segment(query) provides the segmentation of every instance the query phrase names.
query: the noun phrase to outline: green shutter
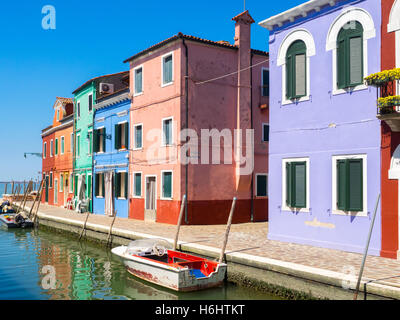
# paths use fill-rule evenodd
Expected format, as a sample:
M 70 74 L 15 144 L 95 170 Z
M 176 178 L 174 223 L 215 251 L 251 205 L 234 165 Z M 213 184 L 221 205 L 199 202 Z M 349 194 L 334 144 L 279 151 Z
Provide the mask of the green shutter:
M 170 172 L 166 172 L 164 173 L 163 174 L 163 197 L 166 198 L 172 198 L 172 173 Z
M 55 139 L 55 155 L 58 155 L 58 139 Z
M 136 126 L 135 129 L 135 148 L 142 148 L 142 126 L 140 125 L 141 126 Z
M 115 149 L 119 150 L 121 147 L 121 140 L 120 129 L 120 125 L 116 124 L 115 127 Z
M 346 54 L 345 56 L 346 49 L 346 45 L 344 40 L 342 40 L 338 42 L 337 51 L 337 86 L 339 89 L 343 89 L 346 85 Z
M 337 209 L 342 210 L 346 210 L 347 206 L 347 170 L 346 160 L 338 160 L 336 166 L 337 164 L 337 172 L 336 176 L 337 184 Z
M 106 128 L 102 128 L 101 134 L 102 150 L 104 152 L 106 152 Z
M 140 173 L 136 173 L 135 176 L 135 196 L 141 196 L 141 175 Z
M 128 175 L 127 171 L 124 175 L 125 179 L 125 183 L 124 196 L 125 199 L 128 199 Z
M 99 195 L 99 174 L 95 174 L 95 196 L 98 197 Z
M 121 195 L 121 175 L 120 173 L 116 173 L 115 176 L 115 197 L 119 198 Z
M 105 197 L 105 177 L 104 173 L 101 174 L 102 186 L 102 196 Z
M 75 175 L 75 179 L 74 190 L 74 194 L 76 198 L 78 191 L 78 175 Z
M 258 174 L 256 183 L 257 185 L 257 196 L 261 197 L 262 196 L 267 196 L 267 176 L 263 175 L 259 175 Z
M 349 190 L 348 211 L 363 211 L 363 166 L 362 159 L 348 159 L 348 168 Z
M 300 208 L 306 208 L 306 198 L 307 194 L 306 187 L 306 162 L 294 162 L 292 168 L 293 171 L 292 176 L 294 176 L 293 183 L 294 181 L 294 203 L 293 207 Z
M 287 51 L 286 58 L 286 95 L 287 99 L 297 99 L 301 97 L 306 95 L 306 75 L 307 65 L 306 56 L 307 49 L 305 44 L 302 40 L 297 40 L 291 44 Z
M 129 149 L 129 127 L 128 123 L 125 123 L 124 125 L 125 129 L 124 127 L 125 141 L 125 148 L 128 149 Z
M 288 99 L 292 99 L 293 97 L 293 80 L 294 74 L 293 76 L 292 56 L 287 56 L 286 59 L 286 98 Z
M 263 140 L 264 142 L 268 142 L 269 140 L 269 125 L 265 124 L 263 126 Z
M 290 207 L 292 207 L 292 168 L 291 170 L 292 164 L 289 162 L 287 162 L 286 165 L 286 205 Z

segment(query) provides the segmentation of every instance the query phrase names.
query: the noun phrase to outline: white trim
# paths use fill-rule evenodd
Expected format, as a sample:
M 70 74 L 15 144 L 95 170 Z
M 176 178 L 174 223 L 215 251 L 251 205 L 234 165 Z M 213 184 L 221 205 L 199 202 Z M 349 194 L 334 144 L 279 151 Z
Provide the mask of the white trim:
M 263 122 L 262 125 L 262 141 L 260 142 L 264 143 L 268 143 L 269 141 L 270 140 L 266 141 L 265 142 L 264 131 L 264 127 L 266 124 L 269 128 L 269 123 L 267 123 Z
M 173 180 L 174 175 L 173 170 L 161 170 L 161 174 L 160 195 L 160 199 L 163 200 L 173 200 Z M 163 194 L 163 189 L 164 177 L 164 173 L 171 173 L 171 197 L 164 197 Z
M 76 152 L 75 156 L 76 158 L 80 158 L 81 149 L 81 145 L 80 140 L 81 134 L 79 133 L 77 134 L 76 135 Z M 79 145 L 79 149 L 78 147 Z
M 367 198 L 367 154 L 353 154 L 351 155 L 344 155 L 332 156 L 332 199 L 331 208 L 332 214 L 350 216 L 367 216 L 368 209 L 367 206 L 368 205 Z M 337 209 L 337 168 L 336 161 L 343 159 L 363 159 L 363 211 L 359 212 L 348 212 L 341 210 Z
M 54 197 L 54 203 L 57 204 L 58 204 L 58 181 L 60 181 L 56 178 L 54 178 L 54 183 L 53 188 L 54 186 L 54 193 L 53 191 Z
M 400 31 L 400 0 L 395 0 L 395 1 L 391 9 L 391 10 L 389 18 L 389 22 L 387 26 L 387 31 L 388 33 L 396 31 Z
M 256 173 L 255 176 L 256 183 L 255 184 L 255 197 L 258 198 L 268 198 L 268 173 Z M 266 195 L 264 196 L 260 196 L 256 195 L 258 194 L 258 185 L 257 180 L 258 176 L 266 176 L 266 184 L 267 182 L 266 189 Z
M 143 172 L 141 171 L 133 171 L 132 174 L 132 193 L 131 198 L 137 198 L 135 199 L 143 198 Z M 135 176 L 136 174 L 140 174 L 141 176 L 140 178 L 141 190 L 140 190 L 141 192 L 139 196 L 135 195 L 136 188 L 135 187 L 136 185 L 135 180 Z
M 400 30 L 398 30 L 395 35 L 396 41 L 395 47 L 396 53 L 396 68 L 400 68 Z
M 173 84 L 174 82 L 174 51 L 172 51 L 168 53 L 161 56 L 161 87 L 165 87 Z M 167 56 L 172 56 L 172 81 L 167 83 L 164 83 L 164 78 L 163 67 L 165 58 L 169 57 Z
M 157 175 L 145 175 L 144 183 L 145 183 L 145 192 L 144 199 L 145 197 L 145 202 L 144 211 L 149 210 L 151 209 L 147 209 L 147 200 L 148 202 L 147 195 L 147 178 L 155 177 L 155 204 L 154 211 L 158 210 L 157 209 Z
M 125 138 L 127 144 L 125 148 L 121 148 L 117 150 L 118 152 L 121 151 L 125 151 L 129 150 L 129 133 L 128 131 L 128 136 L 126 137 Z M 123 120 L 125 121 L 118 122 L 117 125 L 121 125 L 127 123 L 128 125 L 128 130 L 130 129 L 129 126 L 128 120 Z M 122 141 L 122 133 L 121 135 L 121 143 Z M 123 133 L 125 136 L 125 129 Z
M 161 130 L 162 134 L 161 145 L 163 147 L 172 146 L 174 143 L 174 123 L 173 116 L 169 117 L 163 118 L 161 120 Z M 171 126 L 172 124 L 171 133 L 171 144 L 166 145 L 164 134 L 163 128 L 164 130 L 164 122 L 168 120 L 171 120 Z
M 54 142 L 52 138 L 50 141 L 50 157 L 53 157 L 54 155 Z
M 143 83 L 144 85 L 144 71 L 143 64 L 138 66 L 133 69 L 133 85 L 134 97 L 142 95 L 144 92 Z M 141 67 L 142 71 L 142 91 L 136 93 L 136 74 L 136 70 L 140 69 Z
M 284 39 L 281 44 L 278 52 L 277 65 L 282 67 L 282 100 L 281 104 L 286 105 L 306 101 L 310 100 L 310 89 L 311 85 L 310 72 L 310 58 L 316 54 L 316 49 L 314 40 L 312 34 L 308 30 L 304 29 L 296 29 L 287 35 Z M 306 95 L 299 99 L 291 100 L 286 99 L 286 57 L 287 51 L 292 43 L 298 40 L 300 40 L 304 42 L 306 46 Z
M 286 158 L 282 159 L 282 191 L 281 189 L 282 195 L 282 201 L 281 210 L 284 211 L 288 211 L 293 212 L 291 211 L 302 212 L 309 212 L 310 210 L 310 161 L 308 157 L 304 157 L 306 158 Z M 291 208 L 286 205 L 286 163 L 288 163 L 289 162 L 306 162 L 306 208 L 297 209 L 295 208 Z
M 60 155 L 64 155 L 65 153 L 65 136 L 61 136 L 60 139 Z M 61 142 L 64 142 L 64 151 L 62 147 L 63 145 L 63 143 Z
M 68 190 L 70 194 L 73 194 L 73 190 L 74 192 L 73 187 L 74 182 L 73 178 L 74 180 L 74 175 L 72 171 L 70 174 L 69 172 L 69 183 Z
M 133 125 L 133 150 L 142 150 L 143 148 L 143 123 L 138 123 Z M 136 147 L 136 128 L 139 127 L 140 125 L 142 129 L 141 146 L 140 148 Z
M 362 25 L 363 29 L 363 79 L 368 75 L 368 40 L 377 36 L 373 19 L 367 11 L 361 8 L 349 7 L 344 9 L 340 15 L 333 21 L 328 32 L 326 42 L 326 51 L 332 51 L 332 95 L 342 94 L 353 91 L 365 90 L 369 88 L 364 84 L 358 85 L 358 86 L 346 89 L 337 89 L 337 38 L 343 26 L 352 21 L 357 21 Z

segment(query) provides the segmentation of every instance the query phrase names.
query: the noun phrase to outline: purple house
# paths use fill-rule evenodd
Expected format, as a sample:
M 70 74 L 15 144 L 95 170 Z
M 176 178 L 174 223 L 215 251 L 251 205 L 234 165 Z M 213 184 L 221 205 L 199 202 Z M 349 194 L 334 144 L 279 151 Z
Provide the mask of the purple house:
M 346 251 L 363 252 L 380 188 L 380 122 L 376 117 L 376 89 L 364 85 L 363 77 L 380 70 L 380 48 L 381 2 L 376 0 L 341 1 L 337 0 L 312 0 L 259 23 L 270 31 L 270 77 L 275 80 L 270 82 L 269 202 L 269 239 L 337 249 Z M 379 205 L 370 246 L 370 254 L 379 255 L 381 247 L 381 218 Z

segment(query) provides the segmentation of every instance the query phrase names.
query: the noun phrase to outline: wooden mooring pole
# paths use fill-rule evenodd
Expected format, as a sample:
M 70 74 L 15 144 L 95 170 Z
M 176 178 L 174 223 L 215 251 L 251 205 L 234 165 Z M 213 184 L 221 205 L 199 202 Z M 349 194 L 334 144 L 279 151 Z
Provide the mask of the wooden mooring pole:
M 380 198 L 380 194 L 379 194 L 377 199 L 374 214 L 371 223 L 368 235 L 367 242 L 365 247 L 364 254 L 361 266 L 357 283 L 355 292 L 353 298 L 353 300 L 357 300 L 359 289 L 361 282 L 363 272 L 369 247 L 371 237 L 373 229 L 377 211 L 378 206 Z
M 43 184 L 42 182 L 40 190 L 38 194 L 38 202 L 36 210 L 32 220 L 35 225 L 36 225 L 36 223 L 38 212 L 40 206 L 41 200 L 43 189 Z
M 186 203 L 186 195 L 184 195 L 183 198 L 181 206 L 180 213 L 178 218 L 178 222 L 176 232 L 173 246 L 173 250 L 177 250 L 177 246 L 179 233 L 183 217 L 185 207 Z
M 31 183 L 31 180 L 28 184 L 27 188 L 24 187 L 24 196 L 22 200 L 21 198 L 21 200 L 18 207 L 17 212 L 18 214 L 21 210 L 22 208 L 22 204 L 25 208 L 25 203 L 27 198 L 27 194 L 28 194 Z
M 228 220 L 226 230 L 223 244 L 220 255 L 219 259 L 219 263 L 222 263 L 224 259 L 226 247 L 227 246 L 228 238 L 232 222 L 233 216 L 235 210 L 236 202 L 237 198 L 235 197 L 234 196 L 231 209 Z
M 117 211 L 115 211 L 113 219 L 108 233 L 106 245 L 108 246 L 112 244 L 112 241 L 109 240 L 111 240 L 110 238 L 112 233 L 112 229 L 116 218 L 117 216 Z
M 29 216 L 27 217 L 31 218 L 32 213 L 36 202 L 37 200 L 40 201 L 42 200 L 39 198 L 41 195 L 41 191 L 42 191 L 45 180 L 42 180 L 40 184 L 39 189 L 34 200 L 31 208 L 29 212 Z
M 86 226 L 90 213 L 90 211 L 88 211 L 86 217 L 81 233 L 79 237 L 79 241 L 80 241 L 82 237 L 84 232 L 85 232 L 86 228 Z

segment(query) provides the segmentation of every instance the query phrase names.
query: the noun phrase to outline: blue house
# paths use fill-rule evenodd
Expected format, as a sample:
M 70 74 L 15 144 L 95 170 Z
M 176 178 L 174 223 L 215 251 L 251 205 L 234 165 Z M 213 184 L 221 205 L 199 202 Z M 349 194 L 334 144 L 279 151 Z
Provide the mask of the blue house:
M 130 107 L 129 88 L 126 88 L 113 93 L 99 99 L 95 107 L 93 139 L 93 150 L 94 154 L 93 159 L 93 193 L 94 197 L 93 206 L 93 212 L 96 214 L 103 214 L 111 216 L 116 212 L 118 217 L 128 218 L 128 198 L 129 148 L 129 111 Z

